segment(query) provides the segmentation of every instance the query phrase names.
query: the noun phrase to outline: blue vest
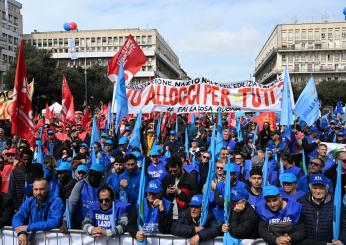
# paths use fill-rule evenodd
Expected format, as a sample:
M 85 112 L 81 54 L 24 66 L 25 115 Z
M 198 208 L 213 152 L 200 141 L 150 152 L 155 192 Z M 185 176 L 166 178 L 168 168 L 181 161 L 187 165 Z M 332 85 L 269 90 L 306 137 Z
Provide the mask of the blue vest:
M 323 172 L 325 172 L 331 168 L 335 165 L 335 162 L 329 158 L 327 159 L 329 160 L 325 161 L 325 165 L 323 169 Z
M 287 199 L 293 201 L 297 201 L 297 200 L 305 195 L 305 192 L 298 190 L 292 195 L 286 194 L 283 189 L 282 187 L 280 188 L 279 189 L 280 193 L 282 197 L 282 198 Z
M 294 174 L 297 178 L 298 180 L 302 174 L 302 172 L 300 168 L 296 166 L 293 166 L 287 169 L 284 169 L 284 173 L 290 173 Z
M 111 207 L 110 209 L 105 211 L 100 209 L 99 203 L 94 203 L 92 207 L 89 212 L 89 215 L 92 221 L 93 226 L 100 227 L 106 229 L 111 229 L 112 227 L 112 220 L 113 216 L 112 212 L 113 210 Z M 117 201 L 116 200 L 114 211 L 115 211 L 114 216 L 114 224 L 116 224 L 116 221 L 120 219 L 122 215 L 126 212 L 127 204 L 123 202 Z
M 97 193 L 99 189 L 100 188 L 95 188 L 93 187 L 87 182 L 83 179 L 82 181 L 81 179 L 82 188 L 80 194 L 80 203 L 79 208 L 81 205 L 81 219 L 84 220 L 91 206 L 98 203 L 98 200 Z
M 117 191 L 119 188 L 119 178 L 120 174 L 114 173 L 108 177 L 106 181 L 106 184 L 112 187 L 114 191 Z
M 281 209 L 276 212 L 272 212 L 266 205 L 264 198 L 263 201 L 262 201 L 256 205 L 256 211 L 257 213 L 261 218 L 263 220 L 269 224 L 276 224 L 280 223 L 297 224 L 300 217 L 302 206 L 300 203 L 294 201 L 288 200 L 287 199 L 287 204 L 285 208 Z
M 254 195 L 249 191 L 247 191 L 249 195 L 248 201 L 251 206 L 255 209 L 257 203 L 263 200 L 263 198 L 262 194 L 258 195 Z
M 144 218 L 143 231 L 146 233 L 159 233 L 159 208 L 152 208 L 148 203 L 147 198 L 144 202 Z M 173 204 L 171 202 L 164 198 L 162 198 L 164 208 L 164 212 L 167 214 L 171 208 Z
M 161 180 L 165 177 L 167 173 L 165 168 L 163 164 L 160 164 L 160 163 L 156 166 L 152 163 L 148 166 L 147 171 L 148 180 L 154 179 L 158 179 Z
M 245 183 L 241 181 L 237 180 L 235 184 L 236 185 L 232 185 L 231 188 L 241 189 L 245 189 L 246 187 Z M 225 182 L 223 181 L 216 184 L 218 185 L 216 187 L 223 196 L 225 195 Z

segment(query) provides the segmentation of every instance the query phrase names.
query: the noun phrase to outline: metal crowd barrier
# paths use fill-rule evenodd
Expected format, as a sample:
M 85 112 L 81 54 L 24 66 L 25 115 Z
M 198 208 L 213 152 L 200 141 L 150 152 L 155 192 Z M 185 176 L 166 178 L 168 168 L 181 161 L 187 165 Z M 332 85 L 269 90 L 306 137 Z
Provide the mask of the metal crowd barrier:
M 70 229 L 68 234 L 61 233 L 58 229 L 54 229 L 47 232 L 37 232 L 30 240 L 30 244 L 39 245 L 106 245 L 110 244 L 115 245 L 135 245 L 136 241 L 127 233 L 124 234 L 119 237 L 111 238 L 94 238 L 90 236 L 81 230 L 76 230 Z M 189 240 L 187 239 L 170 235 L 159 234 L 148 236 L 146 245 L 189 245 Z M 4 227 L 0 233 L 0 245 L 17 245 L 18 243 L 17 236 L 12 227 Z M 204 245 L 222 245 L 223 243 L 222 237 L 218 237 L 212 240 L 202 243 Z

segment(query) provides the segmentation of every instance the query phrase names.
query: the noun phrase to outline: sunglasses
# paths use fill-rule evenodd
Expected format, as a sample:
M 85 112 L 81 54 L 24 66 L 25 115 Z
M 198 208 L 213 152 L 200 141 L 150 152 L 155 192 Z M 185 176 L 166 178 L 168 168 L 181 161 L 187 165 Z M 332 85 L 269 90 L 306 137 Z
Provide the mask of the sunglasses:
M 85 175 L 87 173 L 83 171 L 78 171 L 80 172 L 76 172 L 80 175 Z
M 311 160 L 310 165 L 318 167 L 320 167 L 322 166 L 318 163 L 312 161 Z
M 110 203 L 111 201 L 111 199 L 107 198 L 105 199 L 99 199 L 99 202 L 102 203 L 107 202 L 105 203 Z
M 6 156 L 11 157 L 15 156 L 15 154 L 6 154 Z
M 224 169 L 224 167 L 215 167 L 218 169 Z
M 203 156 L 201 156 L 205 159 L 208 159 L 209 161 L 210 157 Z

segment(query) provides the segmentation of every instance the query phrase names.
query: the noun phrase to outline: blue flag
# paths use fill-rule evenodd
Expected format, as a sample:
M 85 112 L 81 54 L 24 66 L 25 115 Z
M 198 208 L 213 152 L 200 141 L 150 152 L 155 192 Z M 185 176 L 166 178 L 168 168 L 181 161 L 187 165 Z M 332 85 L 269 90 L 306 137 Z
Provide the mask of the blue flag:
M 344 113 L 342 105 L 340 98 L 339 96 L 337 104 L 335 108 L 334 113 L 335 115 L 339 114 L 343 114 Z
M 295 108 L 295 115 L 307 123 L 308 127 L 314 124 L 315 122 L 319 117 L 319 109 L 320 105 L 314 80 L 312 76 L 309 81 L 300 95 L 296 103 Z
M 71 213 L 69 207 L 69 199 L 66 199 L 66 205 L 65 210 L 66 222 L 67 228 L 70 229 L 72 228 L 71 215 Z
M 266 186 L 267 184 L 268 186 L 268 174 L 269 176 L 268 171 L 268 149 L 266 149 L 265 153 L 265 157 L 264 162 L 262 168 L 262 172 L 263 178 L 262 187 Z
M 97 161 L 95 152 L 94 147 L 93 148 L 95 142 L 100 142 L 100 138 L 99 129 L 98 131 L 96 116 L 94 116 L 93 121 L 91 137 L 90 142 L 90 146 L 89 146 L 91 153 L 91 157 L 92 163 L 96 163 Z
M 243 140 L 241 128 L 240 121 L 236 119 L 236 128 L 238 140 L 240 142 Z
M 175 128 L 175 131 L 178 138 L 178 115 L 176 114 Z
M 189 140 L 188 133 L 188 129 L 189 128 L 185 127 L 185 151 L 187 159 L 190 161 L 189 148 Z
M 131 136 L 129 140 L 129 145 L 132 149 L 135 148 L 141 149 L 141 134 L 142 116 L 142 111 L 140 111 L 137 116 L 136 122 L 134 126 L 134 129 Z
M 158 117 L 158 121 L 157 123 L 155 135 L 156 135 L 155 139 L 157 142 L 158 137 L 159 138 L 161 131 L 161 127 L 162 119 L 163 115 L 160 115 L 159 119 Z
M 137 225 L 139 230 L 142 230 L 142 225 L 144 222 L 144 214 L 145 216 L 144 209 L 145 196 L 146 178 L 145 172 L 146 166 L 145 167 L 146 164 L 145 159 L 144 157 L 141 169 L 140 184 L 138 197 L 137 202 L 137 210 L 138 214 L 137 221 Z M 144 244 L 144 242 L 141 242 L 137 241 L 137 244 Z
M 106 126 L 109 131 L 112 127 L 111 128 L 112 124 L 112 103 L 109 103 L 108 106 L 107 122 Z
M 42 139 L 43 129 L 41 126 L 40 131 L 40 133 L 39 140 L 36 140 L 37 150 L 37 162 L 43 165 L 44 165 L 44 160 L 42 148 Z
M 341 185 L 341 173 L 342 171 L 341 166 L 342 164 L 340 160 L 339 161 L 337 165 L 337 177 L 335 190 L 334 199 L 333 221 L 333 240 L 339 240 L 340 232 L 341 212 L 342 199 L 341 194 L 342 196 L 341 190 L 342 186 Z
M 120 123 L 123 118 L 127 116 L 128 112 L 128 102 L 126 92 L 126 88 L 124 72 L 122 63 L 120 63 L 120 65 L 117 83 L 116 82 L 115 98 L 117 105 L 116 115 L 116 119 L 115 132 L 118 132 L 118 130 Z
M 231 205 L 230 207 L 231 193 L 231 184 L 230 167 L 226 168 L 225 190 L 224 199 L 224 215 L 225 223 L 228 224 L 229 224 L 230 214 Z M 230 232 L 225 232 L 223 238 L 223 244 L 226 245 L 238 245 L 242 244 L 240 240 L 234 238 L 228 233 Z M 230 164 L 230 159 L 228 155 L 228 159 L 227 166 L 231 165 Z
M 214 125 L 212 133 L 211 142 L 211 144 L 209 148 L 211 153 L 211 160 L 209 160 L 209 168 L 206 182 L 204 187 L 203 198 L 202 211 L 200 221 L 200 226 L 204 226 L 206 222 L 208 215 L 209 203 L 209 199 L 211 192 L 211 187 L 212 179 L 214 178 L 215 174 L 215 157 L 216 159 L 215 152 L 215 146 L 216 148 L 215 139 L 215 125 Z
M 194 113 L 192 113 L 190 122 L 189 127 L 189 132 L 191 135 L 191 131 L 192 133 L 195 127 L 195 123 L 196 121 Z
M 291 83 L 290 80 L 287 65 L 284 74 L 284 85 L 282 95 L 281 109 L 280 118 L 280 125 L 282 125 L 289 126 L 293 124 L 293 95 L 291 87 Z
M 303 148 L 302 150 L 302 158 L 301 165 L 301 169 L 303 169 L 304 175 L 307 175 L 308 174 L 306 166 L 305 157 L 305 152 Z

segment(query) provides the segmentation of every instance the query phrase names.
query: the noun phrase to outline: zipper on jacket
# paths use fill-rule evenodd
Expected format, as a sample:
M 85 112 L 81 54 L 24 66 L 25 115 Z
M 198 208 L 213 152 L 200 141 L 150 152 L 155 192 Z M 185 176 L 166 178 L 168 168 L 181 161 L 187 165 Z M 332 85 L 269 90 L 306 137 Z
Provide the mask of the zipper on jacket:
M 316 215 L 317 213 L 316 222 L 316 226 L 315 231 L 316 237 L 315 235 L 315 240 L 318 240 L 317 236 L 318 238 L 318 234 L 319 220 L 319 211 L 317 208 L 317 212 Z

